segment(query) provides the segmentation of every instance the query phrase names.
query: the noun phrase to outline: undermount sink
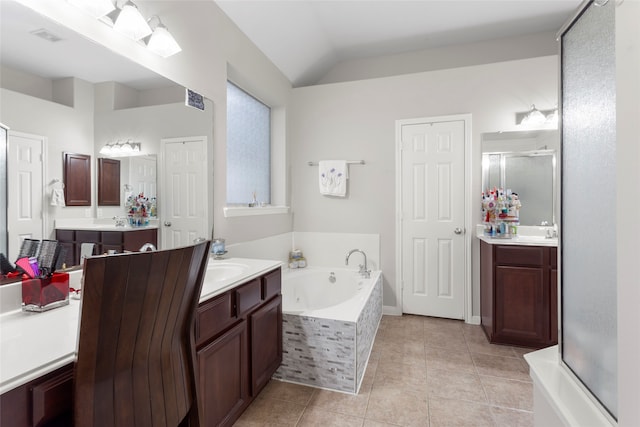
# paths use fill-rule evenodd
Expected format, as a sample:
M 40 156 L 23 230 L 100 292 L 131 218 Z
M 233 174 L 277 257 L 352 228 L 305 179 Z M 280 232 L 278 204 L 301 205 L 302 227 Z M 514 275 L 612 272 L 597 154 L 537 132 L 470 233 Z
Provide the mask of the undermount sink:
M 205 276 L 205 280 L 210 281 L 223 281 L 243 274 L 250 268 L 246 264 L 230 262 L 210 262 L 207 267 L 207 271 Z

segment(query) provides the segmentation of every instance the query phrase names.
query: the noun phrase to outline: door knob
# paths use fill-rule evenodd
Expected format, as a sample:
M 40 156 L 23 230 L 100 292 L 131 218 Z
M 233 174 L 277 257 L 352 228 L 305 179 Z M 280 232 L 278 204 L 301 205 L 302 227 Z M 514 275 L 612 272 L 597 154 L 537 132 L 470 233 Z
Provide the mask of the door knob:
M 459 235 L 463 233 L 463 230 L 461 228 L 457 227 L 454 229 L 454 233 Z
M 168 221 L 165 221 L 164 224 L 164 226 L 169 227 L 173 224 L 172 223 Z

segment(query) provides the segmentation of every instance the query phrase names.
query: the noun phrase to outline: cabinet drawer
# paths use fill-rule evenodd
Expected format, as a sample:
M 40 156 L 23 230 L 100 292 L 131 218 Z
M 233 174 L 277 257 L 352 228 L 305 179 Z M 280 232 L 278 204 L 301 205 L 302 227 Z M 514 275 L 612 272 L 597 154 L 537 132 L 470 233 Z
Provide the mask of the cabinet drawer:
M 123 237 L 122 238 L 123 232 L 102 232 L 102 243 L 106 245 L 122 245 Z
M 44 382 L 33 386 L 32 391 L 32 418 L 34 427 L 43 425 L 63 414 L 70 412 L 72 408 L 73 378 L 73 370 L 69 369 L 61 374 L 53 377 Z
M 235 291 L 236 297 L 237 316 L 241 317 L 248 312 L 261 303 L 262 299 L 262 291 L 261 280 L 258 278 L 240 287 Z
M 281 270 L 279 267 L 278 269 L 265 275 L 262 279 L 262 297 L 265 301 L 270 299 L 274 296 L 280 294 L 281 290 Z
M 551 247 L 549 251 L 550 260 L 550 264 L 551 268 L 557 268 L 557 248 L 555 247 Z
M 508 246 L 497 246 L 495 250 L 496 265 L 516 265 L 539 266 L 543 266 L 545 248 L 538 246 Z
M 101 231 L 92 231 L 78 230 L 75 232 L 76 242 L 81 243 L 86 243 L 84 242 L 93 243 L 100 243 L 101 237 Z
M 235 315 L 233 307 L 233 292 L 228 292 L 212 299 L 199 306 L 197 310 L 196 327 L 196 341 L 198 346 L 223 331 L 229 324 L 235 320 Z
M 75 231 L 73 230 L 62 230 L 58 229 L 57 231 L 56 229 L 56 239 L 60 241 L 67 242 L 73 242 L 75 239 Z

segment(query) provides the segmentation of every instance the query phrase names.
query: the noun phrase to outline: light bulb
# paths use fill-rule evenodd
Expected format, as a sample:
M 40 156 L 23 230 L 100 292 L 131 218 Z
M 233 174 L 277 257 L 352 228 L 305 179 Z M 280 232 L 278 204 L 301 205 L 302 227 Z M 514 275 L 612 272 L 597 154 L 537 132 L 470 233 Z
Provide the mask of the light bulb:
M 153 52 L 165 58 L 174 55 L 182 50 L 174 38 L 165 26 L 160 23 L 155 29 L 149 39 L 147 46 Z
M 123 6 L 114 24 L 114 29 L 119 32 L 137 41 L 151 34 L 153 32 L 135 4 L 128 0 Z

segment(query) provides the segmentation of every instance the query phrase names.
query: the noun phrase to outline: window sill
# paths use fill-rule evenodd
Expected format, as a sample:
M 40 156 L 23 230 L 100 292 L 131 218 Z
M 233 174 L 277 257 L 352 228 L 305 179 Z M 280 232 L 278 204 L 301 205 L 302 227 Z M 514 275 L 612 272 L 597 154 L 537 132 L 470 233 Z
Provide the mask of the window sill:
M 284 214 L 288 214 L 290 208 L 287 206 L 276 206 L 254 207 L 232 206 L 223 208 L 225 218 L 234 217 L 252 216 L 261 215 Z

